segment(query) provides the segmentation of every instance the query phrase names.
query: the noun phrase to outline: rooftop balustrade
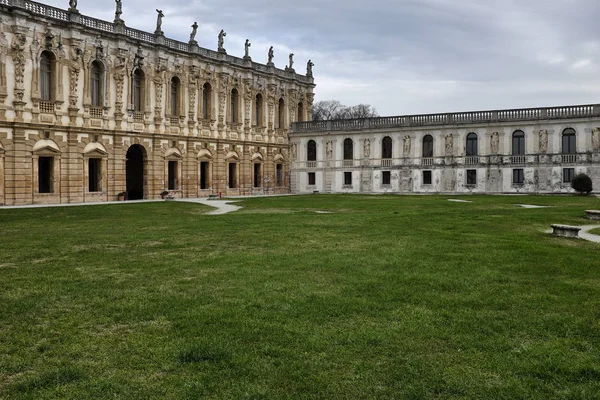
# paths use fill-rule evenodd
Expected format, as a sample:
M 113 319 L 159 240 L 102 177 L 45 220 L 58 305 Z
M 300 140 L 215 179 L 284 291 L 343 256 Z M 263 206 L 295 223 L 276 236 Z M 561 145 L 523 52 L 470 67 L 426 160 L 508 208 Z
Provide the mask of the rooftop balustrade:
M 292 124 L 292 133 L 326 132 L 337 131 L 353 131 L 388 128 L 415 127 L 449 125 L 485 123 L 496 123 L 535 120 L 569 119 L 578 118 L 600 117 L 600 103 L 590 105 L 582 105 L 536 108 L 484 111 L 462 112 L 451 113 L 381 117 L 358 119 L 300 122 Z

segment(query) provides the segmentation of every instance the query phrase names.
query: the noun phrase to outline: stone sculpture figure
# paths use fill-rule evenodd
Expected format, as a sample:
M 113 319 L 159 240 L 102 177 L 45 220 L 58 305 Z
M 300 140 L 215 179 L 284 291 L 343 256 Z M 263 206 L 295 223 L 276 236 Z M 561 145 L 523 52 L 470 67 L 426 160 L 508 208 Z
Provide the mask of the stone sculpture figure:
M 411 138 L 409 135 L 405 135 L 407 136 L 404 136 L 404 146 L 403 144 L 404 151 L 404 155 L 405 157 L 409 156 L 411 148 Z
M 331 160 L 333 156 L 333 145 L 332 141 L 327 141 L 326 146 L 326 155 L 328 160 Z
M 539 152 L 542 153 L 546 153 L 548 148 L 548 134 L 547 130 L 540 130 L 539 135 Z
M 365 138 L 363 148 L 364 153 L 364 157 L 370 157 L 370 140 Z
M 291 157 L 292 161 L 296 161 L 297 153 L 297 145 L 296 143 L 292 143 L 291 148 Z
M 155 34 L 161 35 L 163 33 L 161 29 L 162 27 L 162 19 L 164 16 L 163 11 L 158 9 L 156 9 L 157 13 L 158 13 L 157 18 L 157 22 L 156 27 Z
M 272 45 L 269 49 L 268 54 L 268 64 L 271 65 L 273 64 L 274 52 L 273 47 Z
M 223 30 L 221 30 L 218 36 L 218 51 L 221 52 L 225 52 L 224 45 L 224 37 L 226 36 L 226 32 Z
M 497 132 L 493 132 L 491 136 L 491 153 L 493 154 L 497 154 L 499 150 L 499 133 Z
M 115 18 L 114 22 L 122 22 L 121 18 L 120 18 L 122 14 L 122 0 L 115 0 L 116 5 Z
M 245 54 L 244 58 L 246 59 L 250 58 L 249 53 L 249 48 L 251 47 L 251 43 L 250 43 L 249 39 L 246 39 L 245 44 Z
M 309 59 L 307 63 L 307 71 L 306 75 L 308 76 L 312 76 L 313 75 L 312 70 L 313 65 L 314 67 L 314 63 Z
M 453 135 L 451 134 L 449 134 L 445 136 L 445 145 L 446 155 L 449 156 L 453 155 Z
M 289 69 L 292 70 L 293 68 L 294 59 L 293 61 L 294 54 L 292 53 L 290 53 L 289 58 Z
M 592 150 L 595 151 L 600 151 L 600 127 L 599 127 L 592 129 Z
M 190 34 L 190 42 L 195 42 L 195 37 L 197 33 L 197 31 L 198 25 L 196 21 L 195 21 L 191 27 L 192 27 L 192 31 Z

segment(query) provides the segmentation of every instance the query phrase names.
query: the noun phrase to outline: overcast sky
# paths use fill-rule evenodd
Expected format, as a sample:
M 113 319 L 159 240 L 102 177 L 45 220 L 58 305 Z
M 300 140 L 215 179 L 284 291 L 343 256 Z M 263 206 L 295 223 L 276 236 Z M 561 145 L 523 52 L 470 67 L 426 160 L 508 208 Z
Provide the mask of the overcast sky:
M 295 53 L 294 69 L 304 74 L 308 58 L 313 59 L 316 100 L 336 99 L 347 105 L 365 103 L 373 105 L 381 115 L 392 115 L 577 104 L 600 103 L 600 6 L 597 0 L 253 0 L 199 0 L 185 1 L 123 0 L 123 18 L 127 26 L 153 32 L 156 24 L 156 8 L 162 9 L 165 15 L 162 28 L 167 37 L 188 42 L 193 21 L 199 24 L 197 39 L 200 46 L 216 50 L 218 31 L 226 30 L 225 47 L 229 54 L 243 57 L 246 37 L 252 42 L 250 54 L 254 61 L 266 63 L 268 47 L 274 45 L 276 66 L 282 68 L 287 64 L 289 52 Z M 112 21 L 115 9 L 113 0 L 79 0 L 78 8 L 83 14 Z M 67 9 L 69 0 L 40 1 Z

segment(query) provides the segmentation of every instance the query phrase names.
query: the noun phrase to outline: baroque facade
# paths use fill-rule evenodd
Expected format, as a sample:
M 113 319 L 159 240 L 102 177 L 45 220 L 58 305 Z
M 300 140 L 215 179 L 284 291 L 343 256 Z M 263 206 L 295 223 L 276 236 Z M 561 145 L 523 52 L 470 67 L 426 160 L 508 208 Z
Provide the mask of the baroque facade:
M 585 173 L 591 177 L 596 191 L 600 186 L 600 104 L 588 105 L 530 109 L 522 109 L 371 118 L 355 120 L 301 122 L 294 124 L 290 139 L 292 164 L 291 189 L 294 193 L 422 193 L 572 193 L 570 183 L 575 174 Z
M 117 0 L 114 22 L 108 22 L 81 15 L 72 0 L 68 11 L 26 0 L 0 0 L 0 204 L 12 205 L 19 204 L 88 202 L 115 200 L 126 193 L 130 199 L 157 199 L 165 190 L 175 197 L 196 197 L 221 192 L 225 195 L 264 193 L 287 193 L 289 189 L 289 128 L 293 122 L 311 120 L 313 96 L 312 62 L 308 62 L 306 75 L 297 74 L 293 68 L 293 54 L 284 70 L 274 67 L 272 48 L 266 65 L 253 62 L 249 53 L 250 42 L 246 40 L 246 55 L 242 58 L 228 55 L 224 47 L 225 31 L 219 34 L 217 51 L 200 48 L 195 39 L 197 24 L 193 25 L 188 43 L 167 39 L 161 28 L 164 14 L 158 9 L 156 32 L 148 33 L 127 27 L 122 18 L 121 0 Z

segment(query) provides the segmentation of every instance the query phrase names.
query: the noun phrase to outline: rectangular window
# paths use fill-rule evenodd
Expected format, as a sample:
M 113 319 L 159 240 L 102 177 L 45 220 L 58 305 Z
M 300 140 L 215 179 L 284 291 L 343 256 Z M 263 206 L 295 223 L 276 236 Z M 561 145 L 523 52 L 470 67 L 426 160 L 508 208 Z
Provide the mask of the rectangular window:
M 38 173 L 39 193 L 54 193 L 53 183 L 53 179 L 54 157 L 39 157 L 38 162 Z
M 382 184 L 385 185 L 390 185 L 391 183 L 391 172 L 389 171 L 383 171 L 382 174 Z
M 52 62 L 49 57 L 42 53 L 42 58 L 40 68 L 40 92 L 41 100 L 46 101 L 52 100 L 52 95 L 51 91 L 52 83 L 51 85 L 52 75 Z
M 522 169 L 513 169 L 513 184 L 518 185 L 520 185 L 524 183 L 524 170 Z
M 133 84 L 133 105 L 134 111 L 141 111 L 142 103 L 142 84 L 141 77 L 136 74 L 134 75 Z
M 207 189 L 208 187 L 209 162 L 201 162 L 200 165 L 200 189 Z
M 261 164 L 259 163 L 255 163 L 253 167 L 254 171 L 254 177 L 253 184 L 254 182 L 254 187 L 257 188 L 261 187 Z
M 475 170 L 467 170 L 466 173 L 466 184 L 469 185 L 476 185 L 477 181 L 477 171 Z
M 202 109 L 202 116 L 204 120 L 207 120 L 209 115 L 209 103 L 210 105 L 209 98 L 209 92 L 207 88 L 204 88 L 203 92 Z
M 278 186 L 282 186 L 283 184 L 283 165 L 281 164 L 276 164 L 276 185 Z
M 177 161 L 169 161 L 168 164 L 168 190 L 176 190 L 177 172 Z
M 426 185 L 431 185 L 432 183 L 432 171 L 428 170 L 430 171 L 423 171 L 423 184 Z
M 352 172 L 344 172 L 344 185 L 348 186 L 351 185 L 352 185 Z
M 236 177 L 237 164 L 235 163 L 229 163 L 228 171 L 229 173 L 228 180 L 229 188 L 236 188 L 236 181 L 237 175 Z
M 316 176 L 315 172 L 309 172 L 308 175 L 308 185 L 314 186 L 315 184 L 316 186 Z
M 574 168 L 564 168 L 563 171 L 563 182 L 565 183 L 569 183 L 573 180 L 574 176 Z
M 95 158 L 90 158 L 88 161 L 88 186 L 89 192 L 98 192 L 102 191 L 101 178 L 101 159 Z

